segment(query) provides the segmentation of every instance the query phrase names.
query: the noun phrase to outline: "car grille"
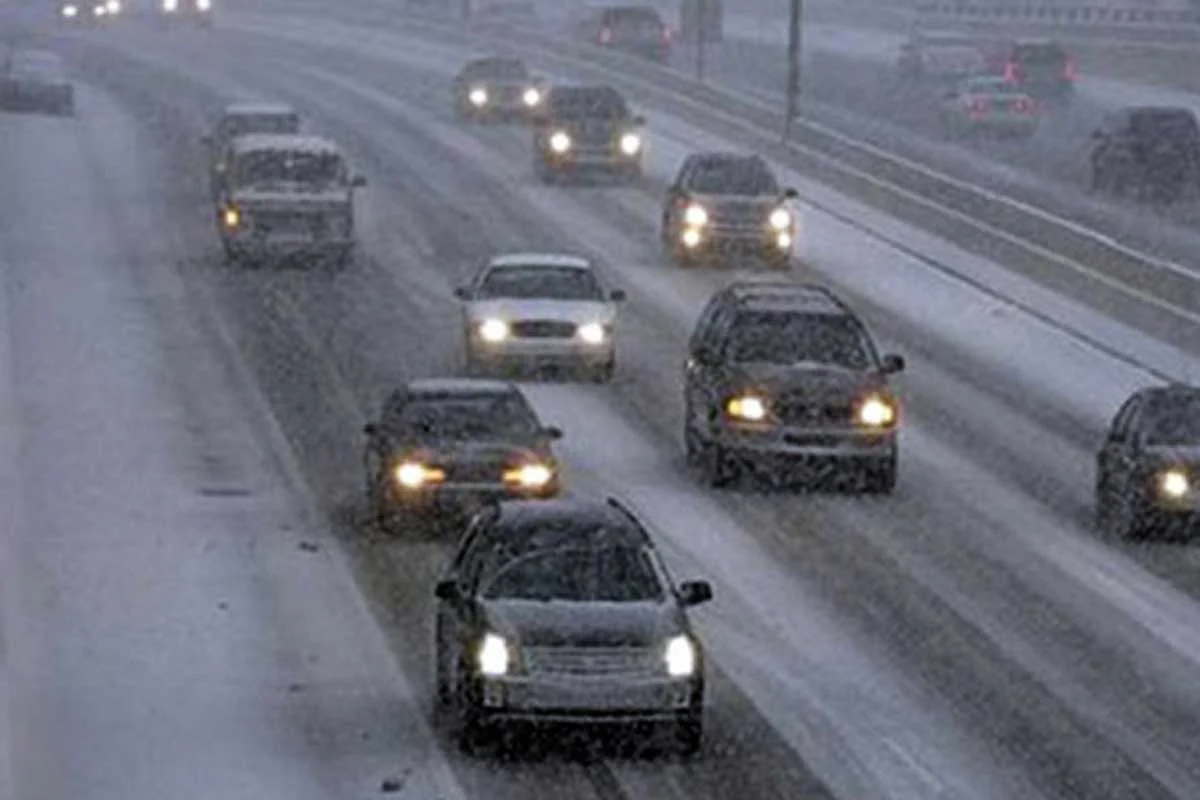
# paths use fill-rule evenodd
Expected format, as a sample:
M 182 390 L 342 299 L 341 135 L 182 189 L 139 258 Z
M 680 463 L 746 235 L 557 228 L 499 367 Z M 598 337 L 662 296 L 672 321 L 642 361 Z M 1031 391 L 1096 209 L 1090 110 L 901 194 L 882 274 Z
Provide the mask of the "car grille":
M 777 403 L 776 412 L 783 424 L 807 427 L 845 426 L 850 424 L 852 419 L 852 410 L 848 400 L 819 401 L 805 396 L 785 397 Z
M 719 205 L 712 210 L 713 222 L 717 225 L 728 225 L 742 227 L 748 226 L 761 227 L 767 223 L 769 208 L 758 202 L 732 202 Z
M 575 323 L 553 320 L 528 320 L 513 323 L 511 327 L 513 335 L 518 338 L 570 338 L 575 335 L 577 327 Z
M 627 676 L 652 674 L 659 671 L 659 662 L 654 651 L 648 648 L 632 647 L 615 648 L 597 647 L 527 647 L 522 650 L 526 668 L 531 674 L 586 676 Z
M 257 211 L 251 208 L 249 212 L 250 220 L 254 229 L 262 232 L 291 233 L 311 233 L 315 235 L 323 235 L 329 232 L 331 227 L 329 218 L 320 213 L 299 213 L 287 211 Z
M 483 462 L 466 462 L 450 463 L 445 466 L 447 483 L 498 483 L 502 481 L 506 463 L 499 461 L 485 461 Z

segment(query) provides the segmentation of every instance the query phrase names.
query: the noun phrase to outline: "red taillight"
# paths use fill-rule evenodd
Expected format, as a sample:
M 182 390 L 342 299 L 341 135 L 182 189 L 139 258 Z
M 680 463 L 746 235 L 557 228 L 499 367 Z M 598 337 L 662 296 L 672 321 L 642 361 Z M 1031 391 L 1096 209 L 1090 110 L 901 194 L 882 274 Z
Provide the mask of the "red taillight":
M 606 44 L 610 42 L 612 37 L 612 33 L 609 28 L 605 27 L 600 30 L 599 35 L 599 39 L 600 43 Z
M 1012 83 L 1017 81 L 1017 66 L 1012 61 L 1005 62 L 1003 76 L 1004 81 Z
M 672 32 L 670 28 L 663 26 L 661 33 L 661 40 L 663 44 L 670 44 L 672 40 Z
M 1025 98 L 1018 98 L 1014 104 L 1015 110 L 1019 113 L 1025 114 L 1030 113 L 1033 109 L 1031 102 Z
M 1068 58 L 1064 68 L 1064 76 L 1067 81 L 1074 81 L 1077 77 L 1077 66 L 1075 60 L 1072 58 Z

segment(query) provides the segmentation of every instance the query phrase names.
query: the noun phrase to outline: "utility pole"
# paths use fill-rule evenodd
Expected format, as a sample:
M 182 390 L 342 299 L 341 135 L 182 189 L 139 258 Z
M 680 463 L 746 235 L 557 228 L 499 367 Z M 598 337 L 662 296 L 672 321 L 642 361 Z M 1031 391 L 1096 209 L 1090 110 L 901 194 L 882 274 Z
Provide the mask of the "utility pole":
M 706 29 L 709 0 L 695 0 L 695 22 L 694 29 L 696 33 L 696 79 L 704 82 L 705 74 L 706 47 L 707 43 Z
M 788 34 L 788 61 L 785 120 L 783 136 L 784 143 L 790 140 L 794 120 L 798 114 L 801 72 L 801 43 L 803 0 L 790 0 L 790 8 Z

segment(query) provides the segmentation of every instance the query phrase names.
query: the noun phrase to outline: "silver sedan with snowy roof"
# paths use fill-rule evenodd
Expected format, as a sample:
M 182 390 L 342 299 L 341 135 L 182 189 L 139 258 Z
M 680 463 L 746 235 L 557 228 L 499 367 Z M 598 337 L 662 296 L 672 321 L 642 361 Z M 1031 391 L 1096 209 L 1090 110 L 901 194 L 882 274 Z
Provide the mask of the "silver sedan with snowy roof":
M 621 290 L 606 291 L 589 260 L 571 255 L 528 253 L 516 253 L 493 258 L 485 264 L 468 285 L 456 289 L 456 296 L 463 301 L 463 325 L 466 359 L 469 371 L 489 366 L 564 366 L 584 369 L 596 381 L 608 381 L 615 368 L 614 328 L 618 304 L 626 297 Z

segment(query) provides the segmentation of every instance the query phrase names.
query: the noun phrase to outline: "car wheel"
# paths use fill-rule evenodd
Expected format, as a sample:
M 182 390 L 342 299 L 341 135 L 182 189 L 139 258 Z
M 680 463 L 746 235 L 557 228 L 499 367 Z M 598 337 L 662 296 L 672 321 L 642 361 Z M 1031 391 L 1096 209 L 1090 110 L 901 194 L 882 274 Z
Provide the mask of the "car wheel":
M 791 269 L 791 253 L 767 252 L 763 257 L 764 261 L 770 269 L 777 271 L 783 271 Z
M 435 644 L 435 707 L 439 709 L 448 709 L 453 705 L 455 694 L 455 688 L 452 684 L 450 670 L 446 662 L 448 648 L 444 645 L 444 633 L 442 624 L 440 620 L 436 623 Z
M 891 494 L 895 486 L 897 475 L 897 456 L 894 452 L 890 455 L 882 458 L 868 460 L 863 468 L 863 491 L 869 494 Z
M 1122 496 L 1115 499 L 1116 508 L 1110 508 L 1110 513 L 1114 519 L 1115 534 L 1120 538 L 1132 541 L 1138 541 L 1145 538 L 1150 528 L 1147 509 L 1141 499 Z
M 699 460 L 705 483 L 713 489 L 725 488 L 734 482 L 738 476 L 738 470 L 725 449 L 713 442 L 704 442 L 701 447 Z
M 703 727 L 702 716 L 700 712 L 690 712 L 675 722 L 672 734 L 674 749 L 677 754 L 685 758 L 693 757 L 700 751 L 703 741 Z
M 602 384 L 610 382 L 615 372 L 615 360 L 611 360 L 598 366 L 594 366 L 589 369 L 589 377 L 592 382 Z
M 473 701 L 469 696 L 466 681 L 458 681 L 454 692 L 457 721 L 457 741 L 460 751 L 468 755 L 474 755 L 485 749 L 489 743 L 487 733 L 480 719 L 479 712 Z M 459 665 L 459 675 L 464 674 L 463 665 Z

